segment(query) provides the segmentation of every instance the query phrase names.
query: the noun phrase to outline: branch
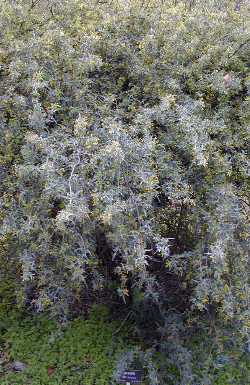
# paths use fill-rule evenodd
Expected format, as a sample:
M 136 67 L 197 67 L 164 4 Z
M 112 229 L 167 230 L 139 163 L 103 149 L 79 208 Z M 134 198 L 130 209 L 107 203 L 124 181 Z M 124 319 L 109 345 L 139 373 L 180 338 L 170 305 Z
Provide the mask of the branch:
M 243 46 L 250 42 L 250 38 L 249 38 L 239 46 L 232 54 L 227 57 L 230 58 L 236 54 Z
M 130 311 L 129 312 L 123 320 L 121 324 L 118 329 L 117 329 L 113 332 L 112 337 L 118 333 L 122 328 L 123 326 L 126 322 L 130 316 L 133 312 L 132 310 Z
M 69 200 L 70 206 L 72 203 L 72 186 L 71 184 L 75 169 L 80 163 L 80 155 L 78 152 L 78 162 L 73 165 L 70 176 L 69 181 L 69 192 L 70 196 Z
M 29 11 L 30 11 L 42 0 L 32 0 L 31 5 Z

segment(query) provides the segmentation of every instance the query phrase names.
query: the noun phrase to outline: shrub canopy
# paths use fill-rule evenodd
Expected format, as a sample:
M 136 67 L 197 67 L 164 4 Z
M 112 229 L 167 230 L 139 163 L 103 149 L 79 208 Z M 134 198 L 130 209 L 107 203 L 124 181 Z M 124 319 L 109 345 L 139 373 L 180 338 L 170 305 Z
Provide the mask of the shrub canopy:
M 69 312 L 73 304 L 81 304 L 86 296 L 92 300 L 106 290 L 118 292 L 126 303 L 131 296 L 138 301 L 151 299 L 165 311 L 172 308 L 194 317 L 205 312 L 218 314 L 221 319 L 234 322 L 245 337 L 249 330 L 249 262 L 247 254 L 247 216 L 249 212 L 247 185 L 249 170 L 247 150 L 249 119 L 249 6 L 247 2 L 223 1 L 112 1 L 108 2 L 73 0 L 49 1 L 2 0 L 0 7 L 1 40 L 0 55 L 0 164 L 1 276 L 16 291 L 18 304 L 25 302 L 38 311 L 50 308 L 58 312 Z

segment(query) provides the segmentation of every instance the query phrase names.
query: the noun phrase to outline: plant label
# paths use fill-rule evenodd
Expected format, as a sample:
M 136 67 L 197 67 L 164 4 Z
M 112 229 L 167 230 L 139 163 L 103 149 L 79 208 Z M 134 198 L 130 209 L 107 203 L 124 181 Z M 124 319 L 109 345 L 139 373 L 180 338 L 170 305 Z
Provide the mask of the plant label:
M 124 371 L 121 375 L 119 381 L 121 383 L 125 383 L 126 385 L 135 384 L 139 384 L 142 382 L 143 372 L 142 370 L 136 370 L 132 371 Z

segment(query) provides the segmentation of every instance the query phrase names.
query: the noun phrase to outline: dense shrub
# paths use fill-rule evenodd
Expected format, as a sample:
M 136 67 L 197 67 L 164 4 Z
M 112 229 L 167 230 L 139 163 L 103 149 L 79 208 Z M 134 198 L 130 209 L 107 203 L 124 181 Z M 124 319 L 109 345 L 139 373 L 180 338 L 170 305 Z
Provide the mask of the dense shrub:
M 190 325 L 206 317 L 230 323 L 243 338 L 247 338 L 249 331 L 249 263 L 247 252 L 247 218 L 249 211 L 247 184 L 249 171 L 247 151 L 249 116 L 249 6 L 247 2 L 223 1 L 114 1 L 107 2 L 72 0 L 26 1 L 2 0 L 0 7 L 1 39 L 0 62 L 0 112 L 1 116 L 0 149 L 0 197 L 1 243 L 5 245 L 0 253 L 3 282 L 14 276 L 13 291 L 17 293 L 17 301 L 39 312 L 47 309 L 68 317 L 84 308 L 83 303 L 93 303 L 105 290 L 114 298 L 117 292 L 122 301 L 140 309 L 151 307 L 154 314 L 160 317 L 162 331 L 171 311 L 184 314 Z M 5 293 L 4 282 L 0 294 Z

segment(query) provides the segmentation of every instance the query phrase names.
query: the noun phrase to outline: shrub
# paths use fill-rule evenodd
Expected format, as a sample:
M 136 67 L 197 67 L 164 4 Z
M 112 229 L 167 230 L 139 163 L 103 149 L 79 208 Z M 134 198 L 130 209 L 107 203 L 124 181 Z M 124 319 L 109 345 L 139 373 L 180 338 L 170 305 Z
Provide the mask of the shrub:
M 247 215 L 249 210 L 247 187 L 249 165 L 247 156 L 249 92 L 249 32 L 247 22 L 248 2 L 222 1 L 190 2 L 176 1 L 162 2 L 118 1 L 106 3 L 95 1 L 25 1 L 3 0 L 0 7 L 1 35 L 1 97 L 0 165 L 1 169 L 1 238 L 9 240 L 2 258 L 15 266 L 14 279 L 22 301 L 38 312 L 48 309 L 65 317 L 81 309 L 84 301 L 92 303 L 99 295 L 112 287 L 125 303 L 136 301 L 132 294 L 138 292 L 144 302 L 153 301 L 161 313 L 160 323 L 163 328 L 165 315 L 171 308 L 184 314 L 191 324 L 206 314 L 211 319 L 217 318 L 235 326 L 238 334 L 245 339 L 249 332 L 249 262 L 247 254 Z

